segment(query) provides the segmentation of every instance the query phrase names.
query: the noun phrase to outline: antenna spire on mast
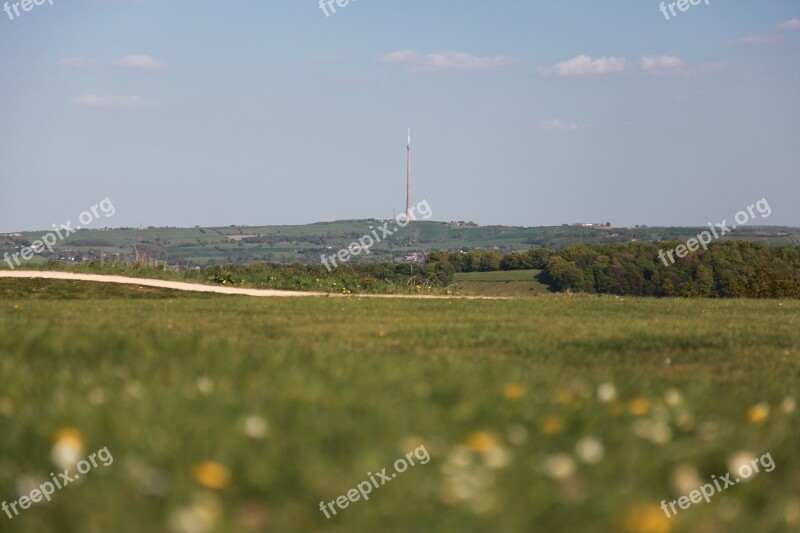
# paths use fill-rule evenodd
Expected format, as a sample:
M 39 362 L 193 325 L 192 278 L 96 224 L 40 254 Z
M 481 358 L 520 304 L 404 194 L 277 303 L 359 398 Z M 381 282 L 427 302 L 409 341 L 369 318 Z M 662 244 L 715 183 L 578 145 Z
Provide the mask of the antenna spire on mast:
M 406 216 L 407 220 L 413 220 L 412 199 L 412 169 L 411 146 L 411 132 L 409 127 L 408 132 L 407 159 L 407 187 L 406 210 Z

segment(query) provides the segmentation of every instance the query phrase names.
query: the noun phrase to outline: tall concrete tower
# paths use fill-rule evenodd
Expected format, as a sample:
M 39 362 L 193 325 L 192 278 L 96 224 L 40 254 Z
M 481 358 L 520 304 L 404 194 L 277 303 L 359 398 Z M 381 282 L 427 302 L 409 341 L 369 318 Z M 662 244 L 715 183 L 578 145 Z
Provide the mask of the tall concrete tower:
M 412 203 L 412 166 L 411 143 L 411 138 L 410 127 L 408 131 L 407 154 L 407 190 L 406 213 L 407 220 L 413 220 Z

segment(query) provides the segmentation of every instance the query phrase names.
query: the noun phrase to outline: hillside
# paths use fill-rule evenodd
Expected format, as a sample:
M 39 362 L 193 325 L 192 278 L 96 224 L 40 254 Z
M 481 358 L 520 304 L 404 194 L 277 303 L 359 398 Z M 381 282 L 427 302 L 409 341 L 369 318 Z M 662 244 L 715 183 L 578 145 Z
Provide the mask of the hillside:
M 79 231 L 58 242 L 52 254 L 46 250 L 34 257 L 32 263 L 55 259 L 71 263 L 92 259 L 111 261 L 128 261 L 136 259 L 189 267 L 228 263 L 245 263 L 258 262 L 319 264 L 321 254 L 333 254 L 387 222 L 382 220 L 366 219 L 318 223 L 302 225 L 262 226 L 230 226 L 226 227 L 89 229 Z M 504 252 L 540 247 L 559 249 L 574 243 L 602 244 L 606 243 L 649 242 L 693 237 L 706 228 L 678 227 L 640 227 L 636 228 L 563 226 L 543 227 L 479 226 L 471 223 L 419 221 L 397 231 L 372 247 L 369 255 L 362 254 L 357 260 L 385 261 L 404 260 L 409 253 L 433 250 L 494 249 Z M 767 243 L 774 246 L 800 243 L 800 228 L 762 226 L 738 229 L 721 240 L 743 239 Z M 46 231 L 0 234 L 0 255 L 13 253 L 41 238 Z

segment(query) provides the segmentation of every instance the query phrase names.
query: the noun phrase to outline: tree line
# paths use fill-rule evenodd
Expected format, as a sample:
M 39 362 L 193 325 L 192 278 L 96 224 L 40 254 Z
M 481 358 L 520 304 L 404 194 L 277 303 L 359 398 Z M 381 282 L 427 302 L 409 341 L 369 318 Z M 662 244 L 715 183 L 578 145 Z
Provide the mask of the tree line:
M 793 246 L 773 247 L 752 241 L 731 241 L 709 245 L 708 250 L 698 250 L 666 267 L 658 256 L 659 250 L 671 250 L 683 241 L 670 241 L 659 243 L 638 243 L 594 245 L 576 244 L 557 251 L 541 248 L 503 255 L 496 251 L 432 252 L 429 258 L 429 267 L 437 265 L 440 271 L 469 272 L 530 269 L 540 269 L 539 279 L 549 284 L 553 290 L 622 295 L 741 298 L 800 298 L 800 248 Z

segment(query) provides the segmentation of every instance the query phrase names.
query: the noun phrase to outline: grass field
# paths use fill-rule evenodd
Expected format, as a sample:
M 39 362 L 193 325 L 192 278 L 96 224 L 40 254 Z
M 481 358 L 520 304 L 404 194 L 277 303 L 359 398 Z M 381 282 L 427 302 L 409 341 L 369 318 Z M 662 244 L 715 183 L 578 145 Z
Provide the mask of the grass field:
M 549 286 L 534 278 L 542 272 L 538 270 L 518 270 L 515 271 L 455 273 L 455 282 L 458 288 L 458 293 L 463 295 L 478 296 L 527 297 L 541 295 L 549 292 Z
M 460 272 L 456 273 L 456 280 L 460 281 L 504 282 L 509 281 L 529 281 L 534 279 L 542 271 L 538 270 L 514 270 L 510 271 L 480 272 Z
M 12 502 L 49 477 L 71 452 L 79 458 L 107 446 L 114 463 L 98 467 L 54 495 L 52 503 L 37 504 L 11 520 L 0 513 L 0 532 L 278 531 L 519 532 L 796 532 L 800 526 L 800 418 L 795 404 L 800 380 L 800 301 L 650 299 L 552 295 L 518 300 L 410 300 L 339 298 L 255 299 L 45 280 L 0 280 L 0 501 Z M 770 454 L 775 466 L 667 519 L 658 506 L 727 473 L 743 454 Z M 417 464 L 328 520 L 318 506 L 336 499 L 400 457 L 423 445 L 430 462 Z

